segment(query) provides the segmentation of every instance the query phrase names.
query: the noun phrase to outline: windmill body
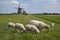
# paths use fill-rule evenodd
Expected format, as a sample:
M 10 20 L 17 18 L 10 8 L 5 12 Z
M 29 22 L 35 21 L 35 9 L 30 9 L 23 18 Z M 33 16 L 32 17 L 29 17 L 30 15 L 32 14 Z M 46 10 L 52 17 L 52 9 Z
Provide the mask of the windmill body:
M 18 7 L 18 12 L 16 13 L 20 14 L 24 13 L 23 12 L 22 8 L 20 7 L 20 3 Z

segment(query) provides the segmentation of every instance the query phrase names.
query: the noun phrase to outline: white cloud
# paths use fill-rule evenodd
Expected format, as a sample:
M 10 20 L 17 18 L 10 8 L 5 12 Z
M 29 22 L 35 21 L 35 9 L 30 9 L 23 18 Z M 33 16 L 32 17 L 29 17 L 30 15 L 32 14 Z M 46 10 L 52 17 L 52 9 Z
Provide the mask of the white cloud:
M 0 4 L 7 5 L 5 4 L 10 5 L 10 4 L 13 5 L 13 7 L 18 7 L 19 3 L 17 0 L 3 0 L 5 1 L 0 1 Z M 21 6 L 23 8 L 27 8 L 31 5 L 25 3 L 21 3 L 20 7 Z
M 17 8 L 19 4 L 19 2 L 15 0 L 3 0 L 5 1 L 0 1 L 0 6 L 1 4 L 4 8 L 7 7 L 12 7 L 12 8 L 16 7 Z M 2 7 L 2 9 L 3 9 L 3 8 Z
M 10 1 L 13 3 L 18 5 L 20 3 L 18 1 L 12 0 L 14 1 Z
M 10 6 L 10 5 L 14 7 L 18 7 L 18 5 L 20 3 L 18 2 L 21 2 L 21 5 L 22 9 L 23 8 L 28 12 L 60 12 L 60 1 L 56 0 L 32 0 L 32 2 L 30 1 L 23 1 L 22 3 L 21 1 L 17 2 L 19 1 L 15 0 L 2 0 L 4 1 L 1 0 L 0 3 L 0 4 L 4 4 L 4 8 L 6 4 Z M 26 3 L 25 4 L 25 2 L 26 2 Z M 29 3 L 28 4 L 28 2 L 29 2 Z
M 48 2 L 57 3 L 57 0 L 33 0 L 33 2 Z
M 21 4 L 21 8 L 23 8 L 23 10 L 28 11 L 26 12 L 30 11 L 30 7 L 31 5 L 30 4 L 22 3 Z
M 0 4 L 19 4 L 19 2 L 15 0 L 3 0 L 5 1 L 0 1 Z
M 32 0 L 36 2 L 39 1 L 58 1 L 56 0 Z
M 35 1 L 35 5 L 36 4 L 40 7 L 37 7 L 41 9 L 38 9 L 43 11 L 41 12 L 59 12 L 60 8 L 58 7 L 60 7 L 60 3 L 58 3 L 58 0 L 33 0 L 34 3 Z
M 30 5 L 25 3 L 21 3 L 20 7 L 23 8 L 27 9 L 28 7 L 29 9 Z

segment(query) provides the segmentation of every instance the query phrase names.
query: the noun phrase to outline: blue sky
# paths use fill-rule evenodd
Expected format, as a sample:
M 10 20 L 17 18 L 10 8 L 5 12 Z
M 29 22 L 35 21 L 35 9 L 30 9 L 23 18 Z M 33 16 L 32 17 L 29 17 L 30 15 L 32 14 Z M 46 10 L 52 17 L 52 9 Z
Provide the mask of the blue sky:
M 21 7 L 25 9 L 24 10 L 28 13 L 41 13 L 45 12 L 50 13 L 60 13 L 60 0 L 0 0 L 0 13 L 8 13 L 17 12 L 17 9 L 15 8 L 17 8 L 19 3 L 21 3 Z

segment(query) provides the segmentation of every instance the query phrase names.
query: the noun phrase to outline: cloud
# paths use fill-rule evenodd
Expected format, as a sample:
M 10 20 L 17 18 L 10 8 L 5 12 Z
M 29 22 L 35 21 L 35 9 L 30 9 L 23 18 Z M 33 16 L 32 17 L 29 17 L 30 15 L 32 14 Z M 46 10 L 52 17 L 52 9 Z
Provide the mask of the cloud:
M 21 3 L 21 7 L 29 7 L 30 5 L 25 3 Z
M 30 7 L 30 4 L 23 3 L 22 2 L 20 7 L 24 9 L 23 10 L 27 11 L 27 13 Z
M 9 13 L 13 12 L 17 12 L 17 8 L 16 10 L 15 7 L 18 7 L 19 2 L 15 0 L 0 0 L 0 6 L 1 4 L 0 8 L 0 12 L 11 12 Z M 12 9 L 12 10 L 11 11 L 11 9 Z
M 0 4 L 19 4 L 19 2 L 15 0 L 5 0 L 3 1 L 4 0 L 0 1 Z
M 27 12 L 60 12 L 60 0 L 29 0 L 27 1 L 27 0 L 0 0 L 0 4 L 4 4 L 0 6 L 2 8 L 2 7 L 5 7 L 5 8 L 8 7 L 8 8 L 11 8 L 12 10 L 15 10 L 15 9 L 13 9 L 13 7 L 18 7 L 19 2 L 21 2 L 21 7 L 24 8 Z M 7 6 L 5 7 L 5 6 Z M 14 6 L 12 7 L 12 6 Z M 4 5 L 4 6 L 3 6 Z
M 10 1 L 13 3 L 18 5 L 20 3 L 18 1 L 12 0 L 14 1 Z
M 36 12 L 38 10 L 39 11 L 40 9 L 40 12 L 59 12 L 60 8 L 60 1 L 58 0 L 33 0 L 33 6 L 34 4 L 33 10 L 34 8 Z M 58 3 L 58 1 L 59 1 L 59 2 Z M 36 5 L 36 6 L 35 7 L 35 5 Z
M 41 1 L 58 1 L 56 0 L 32 0 L 36 2 Z
M 53 3 L 57 3 L 57 0 L 33 0 L 33 2 L 46 2 Z
M 18 7 L 19 3 L 17 0 L 2 0 L 1 2 L 0 0 L 0 4 L 7 5 L 13 5 L 13 7 Z M 31 5 L 25 3 L 21 3 L 20 7 L 21 6 L 23 8 L 27 8 Z

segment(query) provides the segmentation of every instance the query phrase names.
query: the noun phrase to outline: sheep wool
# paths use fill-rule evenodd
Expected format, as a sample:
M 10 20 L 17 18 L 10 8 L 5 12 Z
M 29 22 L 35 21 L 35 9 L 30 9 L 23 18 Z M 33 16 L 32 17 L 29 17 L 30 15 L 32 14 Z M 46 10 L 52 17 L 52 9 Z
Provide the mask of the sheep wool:
M 15 24 L 11 22 L 8 23 L 8 28 L 14 28 L 15 26 Z
M 25 29 L 24 25 L 20 23 L 16 23 L 15 26 L 15 28 L 22 30 L 26 30 Z
M 37 33 L 41 32 L 39 30 L 35 25 L 27 24 L 26 27 L 27 32 L 28 31 L 32 31 Z
M 43 28 L 47 28 L 45 29 L 50 30 L 50 26 L 49 26 L 45 23 L 41 21 L 36 20 L 32 20 L 28 23 L 34 25 L 39 29 L 42 30 Z

